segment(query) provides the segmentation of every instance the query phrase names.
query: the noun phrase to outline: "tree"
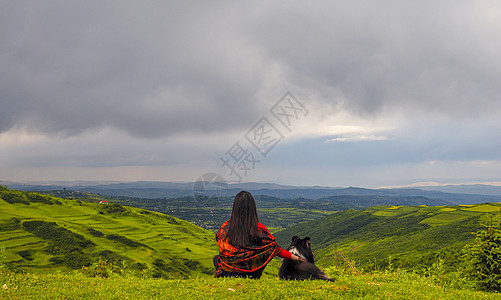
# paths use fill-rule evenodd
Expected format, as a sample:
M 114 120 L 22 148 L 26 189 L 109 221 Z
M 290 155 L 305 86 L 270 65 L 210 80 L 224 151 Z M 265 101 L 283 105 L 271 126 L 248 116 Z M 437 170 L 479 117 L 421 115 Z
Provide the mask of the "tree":
M 501 220 L 499 220 L 493 224 L 492 215 L 487 214 L 487 219 L 486 223 L 481 225 L 486 228 L 477 232 L 475 244 L 470 245 L 466 245 L 464 249 L 467 266 L 467 273 L 478 285 L 482 289 L 490 291 L 501 291 Z

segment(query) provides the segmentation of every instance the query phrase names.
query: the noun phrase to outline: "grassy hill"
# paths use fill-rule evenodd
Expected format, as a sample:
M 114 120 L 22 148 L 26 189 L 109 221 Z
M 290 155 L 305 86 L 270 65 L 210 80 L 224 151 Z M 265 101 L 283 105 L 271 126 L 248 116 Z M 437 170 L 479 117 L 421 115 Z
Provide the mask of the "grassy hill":
M 452 285 L 444 284 L 439 277 L 430 276 L 426 277 L 403 272 L 384 273 L 357 275 L 344 275 L 336 276 L 336 282 L 314 281 L 282 281 L 275 277 L 265 275 L 259 280 L 235 278 L 213 278 L 205 277 L 194 279 L 173 280 L 129 277 L 120 276 L 103 279 L 98 277 L 91 278 L 74 274 L 45 274 L 41 275 L 27 274 L 11 274 L 0 271 L 0 298 L 5 299 L 163 299 L 434 299 L 501 299 L 498 293 L 476 291 L 458 282 Z
M 318 263 L 336 282 L 310 281 L 282 281 L 277 278 L 279 260 L 273 260 L 260 280 L 232 278 L 227 279 L 213 278 L 212 256 L 217 253 L 214 234 L 185 221 L 163 214 L 115 204 L 103 204 L 61 198 L 35 193 L 10 190 L 0 186 L 0 298 L 15 299 L 93 298 L 98 299 L 147 299 L 180 297 L 193 299 L 222 298 L 254 299 L 258 298 L 281 299 L 286 298 L 335 299 L 475 299 L 500 299 L 499 294 L 474 291 L 475 283 L 470 281 L 459 272 L 444 272 L 444 267 L 437 264 L 430 266 L 442 254 L 451 259 L 463 245 L 474 238 L 471 232 L 478 230 L 487 213 L 498 213 L 501 205 L 496 203 L 450 206 L 383 206 L 337 212 L 321 219 L 300 224 L 274 234 L 284 247 L 292 235 L 311 236 Z M 355 268 L 361 271 L 360 264 L 365 268 L 363 272 L 352 272 L 343 268 L 340 263 L 348 261 L 343 255 L 348 255 Z M 398 267 L 427 267 L 426 276 L 403 270 Z
M 374 195 L 340 195 L 319 199 L 293 198 L 280 198 L 263 195 L 255 195 L 256 204 L 260 220 L 264 224 L 273 232 L 304 222 L 322 218 L 336 211 L 351 209 L 362 209 L 379 205 L 427 205 L 431 206 L 442 205 L 454 205 L 454 203 L 438 199 L 427 198 L 420 196 L 396 196 Z M 207 200 L 199 202 L 191 196 L 172 198 L 161 198 L 155 199 L 137 198 L 126 196 L 106 196 L 67 190 L 48 190 L 41 193 L 59 197 L 78 199 L 85 201 L 109 200 L 115 203 L 160 212 L 186 220 L 203 228 L 215 231 L 230 217 L 234 197 L 223 197 L 216 199 L 202 199 L 201 195 L 197 200 Z
M 183 278 L 199 274 L 213 274 L 212 258 L 217 252 L 214 234 L 185 221 L 163 214 L 111 203 L 107 204 L 90 203 L 77 200 L 62 199 L 36 193 L 16 191 L 0 186 L 0 237 L 1 263 L 11 270 L 45 273 L 55 270 L 63 270 L 79 269 L 106 262 L 114 264 L 118 268 L 123 265 L 137 273 L 149 273 L 152 277 Z
M 163 214 L 116 204 L 100 204 L 87 202 L 99 200 L 92 198 L 71 200 L 35 193 L 10 190 L 2 187 L 0 191 L 0 246 L 6 246 L 9 267 L 27 270 L 74 269 L 96 263 L 100 259 L 119 264 L 123 262 L 132 266 L 139 272 L 151 272 L 153 276 L 176 277 L 188 277 L 195 274 L 212 274 L 211 258 L 218 252 L 213 234 L 185 221 Z M 332 205 L 350 204 L 359 206 L 389 201 L 402 201 L 402 198 L 365 196 L 356 198 L 333 197 L 332 202 L 313 201 L 305 199 L 280 199 L 258 196 L 258 210 L 262 222 L 273 229 L 274 225 L 295 223 L 329 214 L 323 218 L 301 223 L 274 234 L 280 244 L 286 247 L 292 235 L 310 236 L 320 265 L 328 267 L 342 262 L 341 253 L 366 268 L 387 267 L 390 258 L 395 267 L 426 268 L 444 256 L 452 263 L 462 247 L 475 237 L 471 234 L 481 228 L 480 223 L 484 220 L 486 212 L 498 213 L 501 204 L 485 204 L 446 206 L 399 206 L 389 205 L 372 207 L 361 210 L 330 211 Z M 231 208 L 226 206 L 187 209 L 185 200 L 180 198 L 171 203 L 184 215 L 193 213 L 189 220 L 212 218 L 213 222 L 222 223 L 229 215 Z M 157 210 L 162 203 L 146 199 L 132 199 L 140 204 Z M 418 201 L 421 199 L 408 197 L 404 201 Z
M 293 235 L 310 236 L 312 240 L 312 245 L 319 260 L 320 265 L 328 266 L 345 264 L 348 256 L 352 263 L 367 268 L 387 267 L 390 262 L 395 267 L 401 267 L 415 269 L 426 269 L 442 258 L 446 263 L 453 264 L 465 244 L 474 240 L 473 233 L 482 228 L 481 223 L 485 221 L 486 213 L 499 213 L 501 204 L 497 203 L 484 204 L 448 206 L 383 206 L 373 207 L 362 210 L 351 210 L 341 211 L 321 219 L 308 222 L 288 228 L 275 234 L 278 241 L 285 246 Z

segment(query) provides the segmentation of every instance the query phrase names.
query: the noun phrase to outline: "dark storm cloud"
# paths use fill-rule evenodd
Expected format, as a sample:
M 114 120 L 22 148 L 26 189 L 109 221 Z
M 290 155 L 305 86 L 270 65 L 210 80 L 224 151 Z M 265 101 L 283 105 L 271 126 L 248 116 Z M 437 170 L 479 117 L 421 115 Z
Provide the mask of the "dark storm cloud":
M 260 21 L 256 22 L 261 30 L 251 32 L 257 42 L 266 46 L 273 58 L 284 61 L 290 68 L 299 82 L 315 82 L 312 86 L 320 90 L 332 89 L 331 98 L 343 99 L 345 107 L 353 112 L 372 114 L 390 106 L 419 108 L 425 111 L 434 111 L 454 116 L 464 116 L 498 109 L 501 92 L 499 81 L 501 77 L 501 40 L 496 37 L 501 35 L 500 5 L 493 2 L 463 1 L 345 1 L 326 6 L 304 5 L 292 5 L 283 7 L 279 10 L 267 10 L 262 13 Z
M 254 120 L 259 110 L 252 99 L 261 84 L 258 68 L 262 62 L 231 28 L 231 17 L 220 15 L 224 10 L 208 7 L 202 2 L 196 4 L 196 10 L 181 2 L 168 5 L 148 2 L 133 3 L 103 2 L 19 1 L 2 4 L 0 23 L 0 69 L 0 95 L 1 99 L 0 132 L 16 127 L 26 127 L 40 131 L 71 135 L 93 128 L 108 126 L 117 127 L 139 136 L 153 136 L 174 134 L 179 131 L 200 131 L 222 130 L 240 122 L 245 126 Z
M 234 129 L 245 130 L 272 105 L 259 97 L 273 76 L 287 88 L 298 88 L 306 99 L 309 92 L 320 96 L 317 100 L 325 106 L 340 104 L 353 113 L 368 115 L 378 113 L 388 107 L 433 111 L 456 117 L 465 117 L 496 111 L 499 107 L 501 68 L 501 25 L 496 13 L 501 8 L 494 2 L 418 1 L 333 1 L 311 3 L 289 2 L 285 3 L 259 2 L 236 4 L 229 2 L 81 1 L 11 1 L 3 3 L 0 13 L 0 132 L 23 127 L 42 132 L 70 136 L 92 129 L 115 127 L 136 136 L 153 137 L 187 132 L 202 133 Z M 273 101 L 282 96 L 263 93 Z

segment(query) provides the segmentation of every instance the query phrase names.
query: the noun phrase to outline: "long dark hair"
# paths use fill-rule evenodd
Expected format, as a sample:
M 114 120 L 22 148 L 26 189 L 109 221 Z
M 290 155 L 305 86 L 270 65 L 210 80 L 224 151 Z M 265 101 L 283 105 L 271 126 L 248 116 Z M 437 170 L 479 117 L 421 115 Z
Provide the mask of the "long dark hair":
M 233 206 L 227 237 L 230 244 L 239 247 L 244 247 L 252 244 L 259 243 L 258 234 L 258 222 L 259 222 L 254 198 L 248 191 L 241 191 L 235 196 Z

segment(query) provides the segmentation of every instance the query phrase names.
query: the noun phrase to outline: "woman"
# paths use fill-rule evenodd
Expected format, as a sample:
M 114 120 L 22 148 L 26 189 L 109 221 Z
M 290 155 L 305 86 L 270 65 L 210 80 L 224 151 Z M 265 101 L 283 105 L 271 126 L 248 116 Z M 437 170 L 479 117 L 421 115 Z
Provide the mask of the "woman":
M 260 278 L 264 269 L 269 262 L 276 256 L 288 259 L 304 261 L 304 259 L 281 248 L 266 227 L 259 222 L 255 202 L 253 197 L 248 191 L 241 191 L 235 196 L 234 200 L 232 213 L 230 219 L 223 224 L 216 235 L 216 239 L 219 246 L 219 255 L 213 258 L 216 269 L 215 277 L 241 277 Z

